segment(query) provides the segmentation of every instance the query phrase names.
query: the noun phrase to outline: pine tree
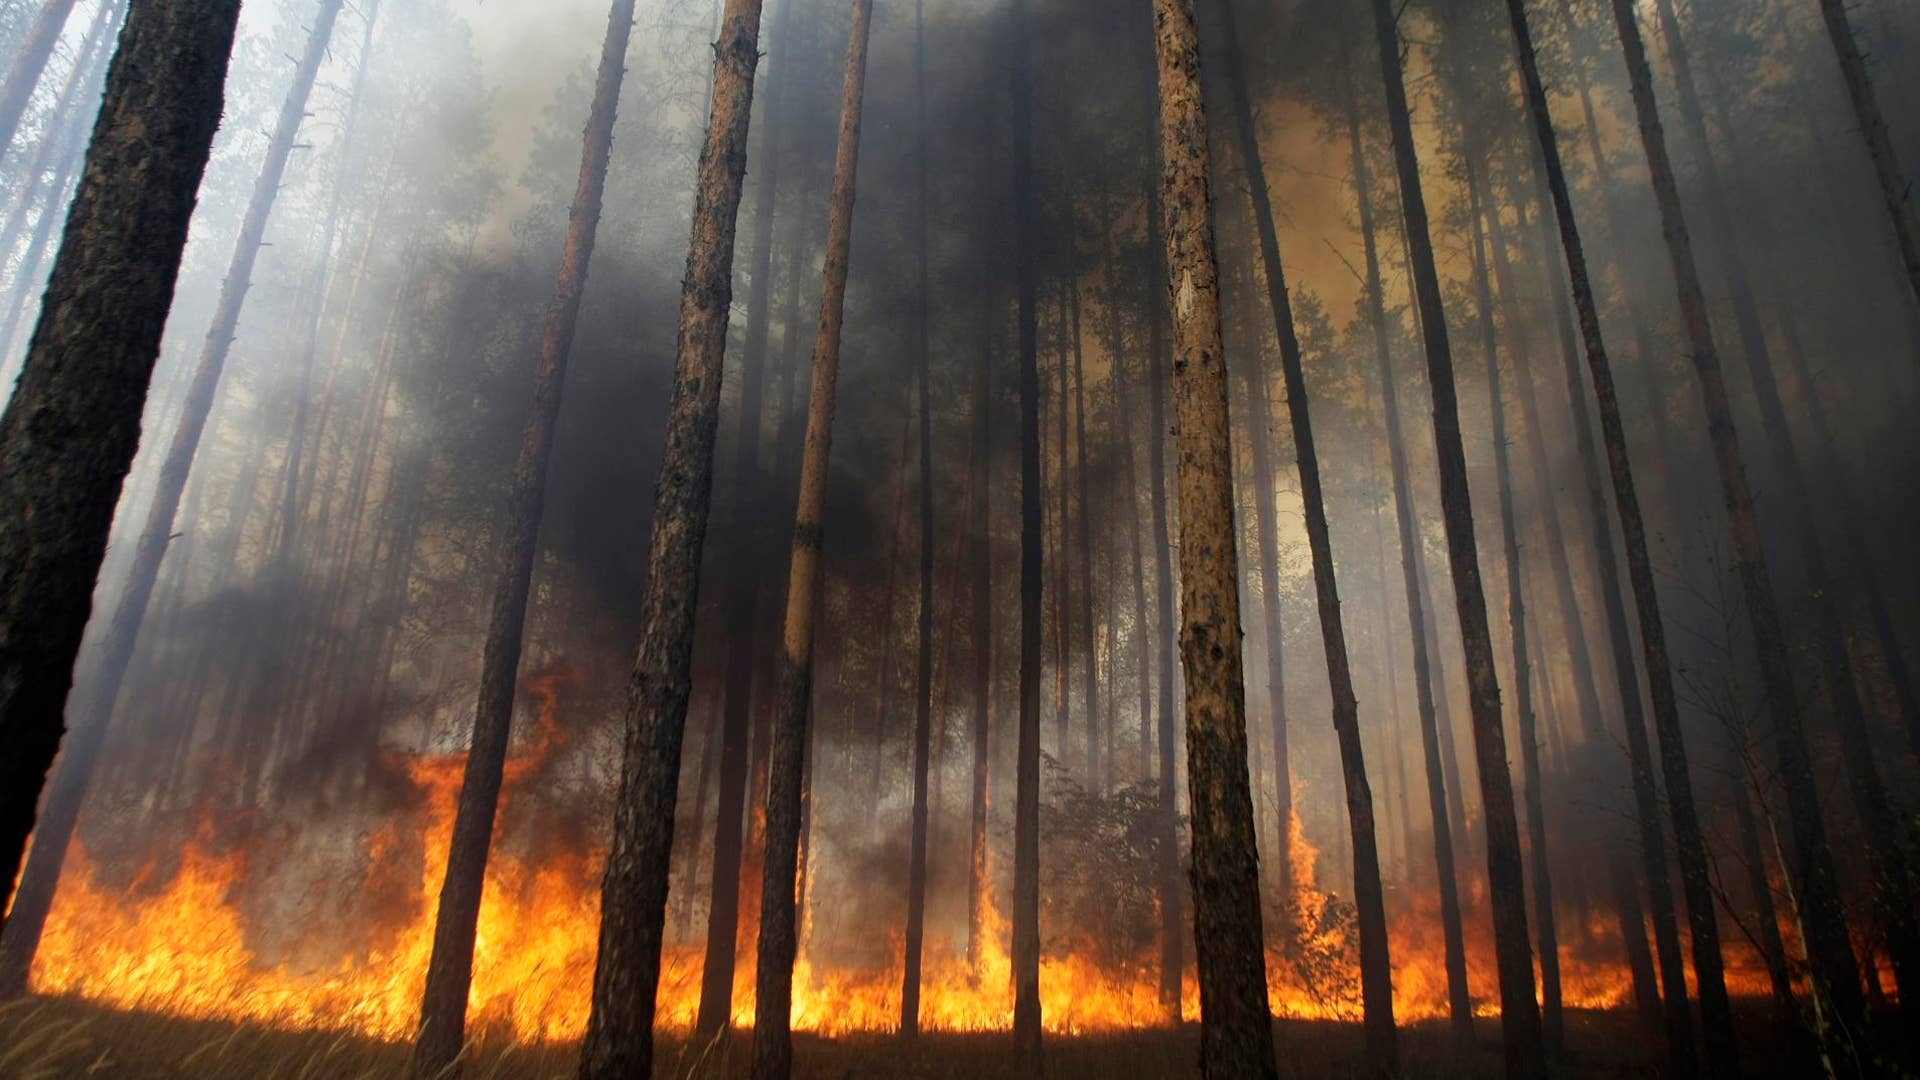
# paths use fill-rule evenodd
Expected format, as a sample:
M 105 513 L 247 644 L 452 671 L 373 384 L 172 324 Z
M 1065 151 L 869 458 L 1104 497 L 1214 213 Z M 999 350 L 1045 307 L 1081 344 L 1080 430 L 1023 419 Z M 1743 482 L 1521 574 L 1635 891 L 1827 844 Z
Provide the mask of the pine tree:
M 1212 1078 L 1277 1076 L 1266 987 L 1258 864 L 1248 772 L 1226 362 L 1222 343 L 1216 258 L 1211 218 L 1210 156 L 1193 0 L 1154 0 L 1154 38 L 1158 73 L 1162 201 L 1166 211 L 1165 252 L 1172 311 L 1181 552 L 1181 653 L 1186 682 L 1186 723 L 1195 936 L 1201 1011 L 1201 1071 Z
M 816 338 L 780 655 L 766 809 L 767 826 L 757 954 L 755 1026 L 752 1051 L 752 1075 L 760 1080 L 782 1080 L 791 1073 L 792 1060 L 790 1021 L 793 964 L 797 946 L 796 887 L 804 763 L 809 737 L 813 652 L 826 494 L 849 257 L 872 0 L 853 0 L 822 283 L 822 299 Z
M 623 756 L 611 847 L 602 888 L 602 915 L 591 1008 L 579 1073 L 584 1080 L 650 1075 L 652 1058 L 652 1031 L 687 702 L 700 562 L 708 524 L 721 379 L 732 294 L 733 249 L 744 176 L 762 0 L 726 0 L 714 53 L 711 104 L 698 167 L 689 251 L 680 299 L 677 354 L 660 475 L 655 491 L 640 640 L 625 709 Z
M 440 1077 L 462 1052 L 476 927 L 511 729 L 517 675 L 545 495 L 547 471 L 567 366 L 596 237 L 627 50 L 634 18 L 634 0 L 613 0 L 584 136 L 579 173 L 553 297 L 549 305 L 534 374 L 533 405 L 525 423 L 499 537 L 490 617 L 479 678 L 480 688 L 435 921 L 435 929 L 412 1065 L 416 1077 Z
M 199 185 L 223 105 L 223 85 L 239 7 L 237 0 L 186 6 L 142 5 L 130 12 L 108 74 L 105 95 L 20 379 L 0 422 L 0 578 L 8 582 L 0 601 L 0 856 L 8 883 L 16 882 L 41 793 L 63 735 L 62 715 L 117 501 L 137 446 L 141 418 Z M 33 948 L 8 948 L 0 973 L 0 993 L 23 990 Z M 16 897 L 8 928 L 21 911 Z

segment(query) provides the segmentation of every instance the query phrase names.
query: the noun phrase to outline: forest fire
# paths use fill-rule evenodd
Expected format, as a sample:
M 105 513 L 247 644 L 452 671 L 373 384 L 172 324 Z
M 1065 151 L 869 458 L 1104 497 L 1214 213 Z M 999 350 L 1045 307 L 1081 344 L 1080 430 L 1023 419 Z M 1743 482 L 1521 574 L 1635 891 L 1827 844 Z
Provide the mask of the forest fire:
M 1920 531 L 1919 65 L 1920 5 L 1909 0 L 337 0 L 8 0 L 0 4 L 0 527 L 0 1074 L 454 1076 L 902 1076 L 1491 1076 L 1847 1076 L 1920 1070 L 1920 584 L 1907 539 Z
M 334 917 L 319 912 L 271 935 L 251 923 L 242 899 L 253 886 L 247 851 L 222 851 L 208 829 L 188 841 L 169 870 L 149 865 L 124 886 L 107 885 L 85 850 L 77 846 L 33 970 L 34 991 L 189 1018 L 242 1020 L 295 1029 L 346 1031 L 393 1042 L 412 1037 L 432 939 L 432 902 L 441 881 L 464 754 L 408 756 L 400 761 L 419 795 L 417 815 L 389 820 L 366 838 L 357 862 L 369 881 L 413 871 L 393 922 L 340 934 Z M 502 850 L 490 864 L 475 946 L 475 976 L 468 1007 L 475 1030 L 512 1043 L 577 1041 L 585 1027 L 594 953 L 602 852 L 549 852 L 537 865 Z M 1300 941 L 1269 950 L 1271 1009 L 1281 1017 L 1357 1021 L 1361 1012 L 1341 926 L 1321 918 L 1331 898 L 1316 886 L 1318 853 L 1295 822 L 1291 847 Z M 1041 983 L 1047 1028 L 1060 1034 L 1093 1034 L 1166 1025 L 1153 956 L 1118 971 L 1074 951 L 1042 957 Z M 937 937 L 923 972 L 923 1029 L 982 1033 L 1010 1028 L 1013 1008 L 1007 919 L 989 904 L 984 945 L 975 967 L 953 941 Z M 815 964 L 804 949 L 795 966 L 794 1028 L 826 1035 L 892 1031 L 899 1022 L 898 930 L 894 932 L 891 967 L 856 971 Z M 1436 916 L 1424 902 L 1394 921 L 1396 1013 L 1404 1023 L 1444 1017 L 1447 997 Z M 1569 1007 L 1610 1010 L 1630 1003 L 1630 980 L 1622 965 L 1599 959 L 1617 950 L 1616 934 L 1596 922 L 1563 955 L 1562 980 Z M 528 680 L 541 706 L 534 724 L 506 768 L 506 804 L 564 741 L 557 674 Z M 682 944 L 668 948 L 657 1002 L 663 1028 L 683 1032 L 694 1026 L 703 949 Z M 733 1020 L 750 1028 L 754 1015 L 751 953 L 736 970 Z M 1188 972 L 1180 1011 L 1188 1022 L 1198 1017 L 1198 993 Z M 1490 942 L 1475 941 L 1471 962 L 1477 972 L 1491 965 Z M 291 932 L 296 940 L 267 956 L 256 942 Z M 337 951 L 342 935 L 372 943 L 348 954 Z M 1498 1016 L 1498 1000 L 1482 996 L 1476 1012 Z M 1743 976 L 1738 992 L 1765 993 Z M 1316 963 L 1320 982 L 1301 978 Z M 1297 953 L 1325 954 L 1302 962 Z

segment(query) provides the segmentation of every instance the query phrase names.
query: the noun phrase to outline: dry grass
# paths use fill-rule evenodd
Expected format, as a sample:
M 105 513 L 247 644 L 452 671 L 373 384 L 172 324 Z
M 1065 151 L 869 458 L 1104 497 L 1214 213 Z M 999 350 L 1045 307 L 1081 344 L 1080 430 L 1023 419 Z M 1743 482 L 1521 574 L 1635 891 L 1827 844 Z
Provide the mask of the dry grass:
M 0 1080 L 52 1080 L 70 1077 L 218 1080 L 383 1080 L 404 1075 L 407 1047 L 342 1035 L 288 1032 L 228 1023 L 187 1021 L 146 1014 L 115 1012 L 71 1000 L 31 998 L 0 1007 Z M 1006 1036 L 927 1035 L 911 1041 L 885 1035 L 829 1040 L 802 1036 L 796 1040 L 796 1075 L 811 1078 L 1008 1078 L 1024 1076 Z M 1191 1029 L 1049 1040 L 1048 1075 L 1053 1080 L 1105 1078 L 1152 1080 L 1197 1076 L 1197 1033 Z M 1567 1077 L 1618 1078 L 1661 1075 L 1656 1046 L 1623 1014 L 1570 1014 Z M 1442 1025 L 1419 1025 L 1402 1033 L 1406 1075 L 1441 1079 L 1495 1077 L 1501 1074 L 1496 1023 L 1482 1022 L 1473 1047 L 1454 1047 Z M 1360 1076 L 1360 1031 L 1348 1025 L 1281 1022 L 1276 1029 L 1283 1075 L 1291 1078 Z M 482 1046 L 476 1049 L 462 1080 L 538 1080 L 573 1076 L 573 1047 Z M 662 1046 L 656 1076 L 681 1080 L 744 1076 L 748 1047 L 745 1034 L 700 1048 L 677 1042 Z M 1750 1043 L 1745 1064 L 1759 1076 L 1780 1057 Z

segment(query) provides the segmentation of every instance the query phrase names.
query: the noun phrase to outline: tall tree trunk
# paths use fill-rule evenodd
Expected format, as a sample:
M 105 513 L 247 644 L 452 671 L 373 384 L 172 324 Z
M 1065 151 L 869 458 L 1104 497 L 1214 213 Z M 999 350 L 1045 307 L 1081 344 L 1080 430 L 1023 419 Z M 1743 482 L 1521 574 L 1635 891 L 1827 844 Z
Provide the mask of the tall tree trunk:
M 238 11 L 238 0 L 221 0 L 188 8 L 145 4 L 130 13 L 114 58 L 79 184 L 17 389 L 0 420 L 0 576 L 9 584 L 0 603 L 0 870 L 4 881 L 16 882 L 45 778 L 64 734 L 62 715 L 120 489 L 137 447 L 140 423 L 197 191 L 222 108 L 224 79 Z M 32 947 L 0 968 L 0 991 L 23 988 Z
M 1398 1049 L 1393 1014 L 1390 955 L 1372 797 L 1359 727 L 1359 714 L 1342 616 L 1322 481 L 1319 470 L 1301 348 L 1297 336 L 1231 1 L 1218 0 L 1217 8 L 1225 41 L 1226 76 L 1232 100 L 1234 126 L 1255 218 L 1269 310 L 1276 328 L 1316 589 L 1317 608 L 1333 706 L 1332 719 L 1340 751 L 1354 861 L 1354 888 L 1360 936 L 1363 1009 L 1370 1069 L 1381 1076 L 1398 1072 Z M 1284 910 L 1291 910 L 1291 786 L 1286 755 L 1277 578 L 1278 564 L 1271 475 L 1257 484 L 1263 587 L 1276 746 L 1276 787 L 1281 796 L 1277 851 L 1282 870 Z M 1257 459 L 1271 411 L 1263 381 L 1248 394 L 1256 409 L 1247 424 L 1254 430 Z
M 995 402 L 992 392 L 993 349 L 983 347 L 974 371 L 972 481 L 974 494 L 969 525 L 973 580 L 973 650 L 972 751 L 970 785 L 967 969 L 976 972 L 984 940 L 988 879 L 988 810 L 991 749 L 993 626 L 993 579 L 991 489 L 992 467 L 992 418 Z
M 934 525 L 929 319 L 930 290 L 929 277 L 927 178 L 926 59 L 924 37 L 924 0 L 915 0 L 916 125 L 916 192 L 915 234 L 917 269 L 917 292 L 914 318 L 917 350 L 916 378 L 918 383 L 920 559 L 917 622 L 917 657 L 908 906 L 905 932 L 900 1027 L 902 1034 L 916 1034 L 919 1026 L 920 983 L 927 883 L 929 757 L 932 704 Z
M 1482 215 L 1495 216 L 1499 210 L 1483 201 L 1479 170 L 1486 158 L 1475 134 L 1466 134 L 1465 180 L 1468 191 L 1476 315 L 1488 370 L 1488 392 L 1506 582 L 1517 726 L 1520 739 L 1539 963 L 1543 1036 L 1548 1053 L 1558 1055 L 1563 1046 L 1564 1030 L 1557 933 L 1544 802 L 1538 726 L 1532 684 L 1533 677 L 1519 535 L 1514 506 L 1514 487 L 1503 375 L 1501 371 Z M 1527 380 L 1521 348 L 1509 348 L 1517 380 Z M 1518 322 L 1510 324 L 1510 333 L 1518 334 Z
M 75 4 L 75 0 L 45 0 L 28 28 L 26 37 L 0 85 L 0 154 L 9 149 L 40 78 Z
M 822 282 L 822 292 L 792 544 L 777 685 L 766 810 L 767 826 L 757 950 L 756 1009 L 751 1073 L 758 1080 L 784 1080 L 791 1072 L 792 971 L 797 945 L 796 894 L 804 764 L 809 737 L 813 654 L 825 505 L 850 246 L 872 0 L 853 0 Z M 925 817 L 923 801 L 915 819 L 923 845 Z M 922 762 L 919 789 L 924 800 L 924 733 L 920 739 Z M 903 1011 L 903 1019 L 916 1018 L 916 1011 Z M 917 979 L 905 987 L 917 994 Z M 930 550 L 931 534 L 922 543 Z
M 1745 467 L 1684 213 L 1661 124 L 1645 50 L 1631 0 L 1612 0 L 1612 9 L 1629 76 L 1639 130 L 1648 163 L 1711 440 L 1732 535 L 1736 565 L 1758 655 L 1780 777 L 1787 793 L 1795 850 L 1793 874 L 1802 901 L 1809 957 L 1819 992 L 1828 996 L 1843 1023 L 1854 1027 L 1864 1015 L 1859 969 L 1847 935 L 1831 854 L 1826 844 L 1818 790 L 1799 714 L 1799 701 Z
M 1162 199 L 1168 215 L 1163 232 L 1174 333 L 1174 368 L 1180 521 L 1181 651 L 1185 671 L 1192 886 L 1201 1008 L 1201 1061 L 1203 1074 L 1214 1077 L 1276 1077 L 1265 973 L 1258 864 L 1247 761 L 1227 376 L 1222 344 L 1216 257 L 1211 217 L 1210 156 L 1192 0 L 1154 0 L 1154 33 L 1158 71 Z
M 545 495 L 547 471 L 571 347 L 594 248 L 636 0 L 612 0 L 585 132 L 579 171 L 553 297 L 548 308 L 534 378 L 532 409 L 527 417 L 507 499 L 496 561 L 492 608 L 483 653 L 470 749 L 467 755 L 436 916 L 434 936 L 411 1065 L 416 1077 L 440 1077 L 462 1052 L 478 915 L 510 736 L 518 668 Z
M 1381 64 L 1386 85 L 1388 113 L 1421 318 L 1431 392 L 1443 516 L 1470 693 L 1469 700 L 1481 790 L 1507 1069 L 1510 1076 L 1538 1076 L 1546 1071 L 1525 904 L 1524 874 L 1492 643 L 1480 577 L 1448 333 L 1430 237 L 1400 60 L 1394 9 L 1389 0 L 1372 0 Z
M 698 170 L 690 244 L 681 297 L 676 365 L 659 481 L 655 491 L 640 642 L 628 691 L 622 764 L 612 840 L 603 883 L 602 916 L 591 1008 L 579 1072 L 583 1080 L 650 1075 L 652 1058 L 652 1029 L 687 700 L 699 571 L 709 513 L 720 389 L 732 290 L 733 249 L 743 180 L 762 5 L 761 0 L 726 0 L 713 68 L 712 101 Z
M 1425 597 L 1417 565 L 1421 557 L 1408 460 L 1390 354 L 1383 284 L 1374 223 L 1371 184 L 1361 133 L 1357 98 L 1348 73 L 1343 84 L 1352 168 L 1365 261 L 1365 302 L 1374 345 L 1388 447 L 1416 687 L 1416 698 L 1427 785 L 1440 904 L 1450 1020 L 1456 1040 L 1471 1037 L 1472 1019 L 1453 837 L 1437 726 L 1435 672 L 1425 632 Z
M 10 959 L 0 959 L 0 987 L 9 984 L 17 971 L 17 985 L 23 985 L 58 881 L 61 865 L 102 745 L 171 534 L 174 519 L 234 334 L 253 268 L 307 102 L 343 0 L 323 0 L 280 112 L 233 251 L 211 329 L 181 407 L 180 419 L 158 471 L 147 515 L 127 572 L 127 581 L 111 622 L 97 644 L 98 682 L 76 713 L 76 728 L 35 836 L 38 858 L 29 860 L 10 919 L 19 924 L 4 949 Z M 144 71 L 138 76 L 122 69 L 133 62 L 134 52 L 119 56 L 109 79 L 109 108 L 120 108 L 119 114 L 104 110 L 95 130 L 96 139 L 109 134 L 109 124 L 128 126 L 111 130 L 115 139 L 144 140 L 151 138 L 146 110 L 153 108 L 154 95 L 178 88 L 199 92 L 198 75 L 183 84 L 171 81 L 182 77 L 170 69 L 174 63 L 222 63 L 230 42 L 230 30 L 183 16 L 135 23 L 152 36 L 140 42 L 159 51 L 140 62 L 164 65 L 156 76 L 165 82 L 150 84 Z M 27 692 L 46 695 L 38 699 L 51 712 L 58 708 L 51 702 L 58 694 L 38 688 L 40 681 L 56 679 L 50 668 L 58 668 L 62 696 L 71 662 L 57 662 L 39 649 L 58 648 L 65 629 L 50 624 L 47 602 L 42 598 L 33 605 L 33 631 L 40 640 L 32 652 L 40 669 L 30 677 L 35 686 Z M 190 202 L 203 162 L 191 165 L 190 172 L 172 173 L 173 168 L 187 166 L 172 160 L 173 153 L 184 153 L 198 162 L 198 125 L 212 121 L 189 109 L 169 116 L 184 126 L 178 134 L 183 142 L 162 150 L 169 182 L 193 180 L 184 191 Z M 119 408 L 131 409 L 131 417 L 124 422 L 136 429 L 141 396 L 121 386 L 118 396 L 105 390 L 89 391 L 84 397 L 65 400 L 87 402 L 94 411 L 85 413 L 87 425 L 106 432 L 111 426 L 101 418 L 117 416 Z M 154 272 L 163 276 L 143 283 L 143 302 L 170 299 L 174 267 L 155 265 Z M 115 364 L 135 363 L 143 383 L 152 361 L 146 349 L 136 349 L 126 340 L 113 335 L 111 351 L 127 350 Z M 150 169 L 148 155 L 116 143 L 108 160 L 129 168 Z M 39 469 L 82 468 L 81 464 L 43 456 L 60 444 L 52 440 L 33 450 Z M 35 777 L 43 775 L 53 746 L 50 739 L 41 758 L 31 749 L 22 764 Z M 164 318 L 164 310 L 150 317 L 142 310 L 101 309 L 90 313 L 93 318 Z M 106 179 L 98 176 L 101 166 L 90 160 L 81 190 L 91 187 L 99 198 Z M 119 234 L 93 236 L 76 232 L 73 215 L 80 213 L 77 206 L 71 213 L 67 236 L 121 243 L 127 238 Z M 75 530 L 83 526 L 76 519 L 59 534 L 64 544 L 92 545 Z M 103 491 L 85 492 L 75 489 L 62 493 L 61 500 L 74 499 L 76 512 L 87 497 L 102 498 Z M 49 316 L 64 319 L 53 307 L 64 300 L 58 289 L 49 289 L 49 308 L 40 323 L 46 328 Z M 27 432 L 47 432 L 44 424 L 52 422 L 52 415 L 27 422 L 21 437 L 32 437 Z M 135 433 L 114 431 L 105 437 L 116 443 L 124 436 L 128 461 L 131 455 Z M 99 556 L 85 559 L 85 588 L 90 591 Z M 38 783 L 26 780 L 8 789 L 28 794 L 38 789 Z M 60 379 L 39 391 L 72 394 Z M 93 466 L 124 475 L 125 465 L 115 468 L 108 462 L 93 462 Z M 19 587 L 11 594 L 23 601 L 33 594 Z M 122 35 L 123 45 L 133 42 L 131 25 Z M 20 823 L 31 823 L 31 798 Z M 116 88 L 127 97 L 114 98 L 116 75 L 125 81 Z M 25 398 L 29 408 L 46 408 L 32 397 Z M 106 518 L 99 520 L 100 541 L 104 543 Z M 75 648 L 84 618 L 72 630 Z M 75 282 L 72 287 L 86 293 L 89 282 Z M 157 204 L 170 214 L 176 207 L 164 201 Z M 216 24 L 229 16 L 208 14 Z M 30 488 L 22 487 L 20 499 L 28 499 Z M 38 574 L 39 570 L 23 567 L 21 574 Z M 23 374 L 22 391 L 33 386 Z M 111 513 L 111 500 L 107 500 L 102 515 Z M 216 92 L 211 102 L 216 114 L 219 100 Z M 0 438 L 11 428 L 0 422 Z M 172 238 L 164 231 L 159 234 L 169 245 Z M 55 273 L 57 286 L 61 267 L 56 263 Z M 95 225 L 89 218 L 84 227 L 91 230 Z M 34 555 L 35 563 L 50 553 Z M 104 377 L 96 369 L 90 378 Z M 8 762 L 19 760 L 9 753 Z M 53 726 L 43 717 L 39 723 Z M 177 263 L 177 257 L 162 262 Z M 36 346 L 42 331 L 36 331 Z M 114 459 L 121 458 L 116 446 Z M 45 513 L 35 510 L 36 519 Z
M 1171 559 L 1174 539 L 1168 509 L 1165 455 L 1168 426 L 1165 398 L 1169 382 L 1166 335 L 1166 272 L 1163 256 L 1150 255 L 1149 338 L 1149 412 L 1152 432 L 1148 450 L 1155 566 L 1157 630 L 1157 744 L 1158 896 L 1161 920 L 1160 1002 L 1174 1020 L 1180 1019 L 1186 925 L 1182 915 L 1183 896 L 1177 840 L 1176 755 L 1173 654 L 1177 638 Z M 1161 192 L 1156 184 L 1149 192 L 1149 237 L 1163 236 Z
M 1075 473 L 1079 499 L 1075 538 L 1080 555 L 1078 565 L 1079 587 L 1079 633 L 1084 653 L 1082 664 L 1082 693 L 1086 720 L 1085 781 L 1088 792 L 1104 794 L 1101 769 L 1100 740 L 1102 729 L 1099 696 L 1098 650 L 1094 630 L 1095 603 L 1092 573 L 1094 557 L 1091 529 L 1092 504 L 1090 500 L 1087 458 L 1087 428 L 1086 383 L 1078 270 L 1069 279 L 1069 306 L 1072 329 L 1073 392 L 1075 443 Z
M 1041 1066 L 1041 1006 L 1038 977 L 1040 953 L 1039 893 L 1040 688 L 1042 641 L 1043 548 L 1040 482 L 1041 433 L 1035 245 L 1037 240 L 1034 183 L 1030 38 L 1025 0 L 1013 0 L 1009 32 L 1013 51 L 1011 101 L 1015 259 L 1020 377 L 1021 547 L 1019 711 L 1016 758 L 1012 934 L 1013 1030 L 1016 1051 L 1026 1068 L 1037 1073 Z
M 1911 198 L 1912 183 L 1899 161 L 1864 60 L 1852 30 L 1844 0 L 1818 0 L 1822 16 L 1834 49 L 1859 132 L 1865 143 L 1898 244 L 1898 248 L 1916 304 L 1920 304 L 1920 225 L 1916 224 Z

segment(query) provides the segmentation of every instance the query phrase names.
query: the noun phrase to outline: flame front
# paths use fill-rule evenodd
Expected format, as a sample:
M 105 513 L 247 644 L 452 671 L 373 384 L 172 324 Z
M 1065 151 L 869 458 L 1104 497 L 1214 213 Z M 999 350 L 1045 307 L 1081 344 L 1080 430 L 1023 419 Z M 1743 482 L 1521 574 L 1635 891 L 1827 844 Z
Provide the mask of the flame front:
M 127 884 L 112 885 L 77 841 L 32 973 L 37 993 L 80 996 L 112 1007 L 303 1029 L 342 1030 L 384 1040 L 408 1040 L 415 1027 L 464 757 L 420 754 L 399 762 L 420 795 L 415 813 L 392 818 L 359 843 L 367 881 L 396 881 L 402 899 L 388 924 L 368 928 L 308 926 L 293 935 L 301 948 L 265 950 L 239 899 L 249 884 L 246 853 L 220 850 L 207 828 L 189 843 L 162 884 L 151 866 Z M 577 1040 L 585 1028 L 595 952 L 602 852 L 555 848 L 534 860 L 497 849 L 490 863 L 476 937 L 468 1023 L 481 1035 L 531 1044 Z M 1360 1017 L 1358 980 L 1337 928 L 1322 922 L 1331 898 L 1317 885 L 1318 856 L 1295 817 L 1289 845 L 1297 891 L 1290 906 L 1295 943 L 1269 951 L 1267 968 L 1273 1012 L 1284 1017 L 1346 1021 Z M 1171 1020 L 1159 1000 L 1158 950 L 1120 968 L 1056 944 L 1042 960 L 1040 979 L 1045 1026 L 1054 1033 L 1085 1034 L 1167 1025 Z M 1008 924 L 988 889 L 978 959 L 969 965 L 963 941 L 929 932 L 923 967 L 923 1029 L 962 1032 L 1009 1030 L 1013 1011 Z M 860 968 L 829 967 L 805 933 L 794 974 L 793 1027 L 826 1035 L 897 1029 L 902 951 L 895 931 L 887 964 Z M 1392 924 L 1396 1014 L 1404 1022 L 1443 1017 L 1448 1001 L 1436 902 L 1417 892 L 1398 901 Z M 1615 1008 L 1631 1001 L 1631 979 L 1619 956 L 1617 929 L 1600 919 L 1562 931 L 1562 982 L 1570 1007 Z M 663 958 L 657 1017 L 664 1030 L 687 1031 L 697 1016 L 702 950 L 697 944 L 669 946 Z M 560 740 L 550 692 L 531 736 L 509 764 L 504 791 L 508 802 Z M 736 972 L 733 1018 L 742 1027 L 753 1021 L 753 959 L 749 942 Z M 1490 935 L 1478 919 L 1469 921 L 1469 964 L 1477 979 L 1493 970 Z M 1764 974 L 1750 963 L 1729 972 L 1736 993 L 1765 993 Z M 1180 1010 L 1186 1020 L 1198 1018 L 1197 991 L 1189 971 Z M 1476 1012 L 1498 1014 L 1497 998 L 1477 993 Z M 1316 970 L 1338 972 L 1332 979 L 1314 978 L 1313 957 L 1331 957 Z M 342 938 L 364 943 L 341 955 Z

